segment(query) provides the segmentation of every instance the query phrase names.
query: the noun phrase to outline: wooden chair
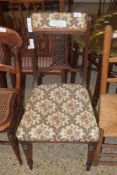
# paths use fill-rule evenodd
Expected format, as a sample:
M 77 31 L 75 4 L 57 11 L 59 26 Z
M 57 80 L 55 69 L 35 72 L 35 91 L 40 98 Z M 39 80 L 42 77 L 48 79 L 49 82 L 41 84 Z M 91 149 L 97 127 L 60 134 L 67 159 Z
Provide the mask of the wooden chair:
M 81 84 L 49 84 L 41 85 L 36 87 L 32 92 L 25 111 L 17 132 L 17 135 L 20 141 L 29 166 L 31 169 L 33 168 L 32 151 L 33 142 L 54 143 L 89 143 L 88 149 L 87 168 L 88 171 L 92 163 L 93 153 L 94 149 L 99 136 L 99 131 L 97 126 L 95 117 L 91 105 L 89 96 L 85 86 L 86 84 L 86 74 L 82 73 L 83 80 Z M 38 25 L 32 25 L 32 33 L 45 32 L 49 32 L 54 35 L 52 36 L 57 38 L 56 33 L 63 35 L 63 39 L 65 34 L 73 33 L 75 32 L 79 34 L 87 33 L 88 29 L 88 16 L 85 14 L 81 14 L 74 18 L 74 14 L 68 14 L 64 14 L 66 20 L 67 17 L 66 24 L 67 27 L 58 28 L 52 27 L 48 28 L 45 20 L 45 23 L 38 23 Z M 52 65 L 54 68 L 58 67 L 62 70 L 71 70 L 70 64 L 67 59 L 63 61 L 58 61 L 58 65 L 55 61 Z M 32 20 L 37 19 L 37 15 L 38 15 L 38 19 L 44 19 L 49 15 L 45 13 L 39 13 L 39 14 L 34 14 L 31 17 Z M 60 18 L 63 14 L 55 14 L 55 19 L 59 17 Z M 69 21 L 72 17 L 74 22 L 68 25 L 67 24 Z M 55 52 L 60 48 L 55 47 L 54 52 Z M 82 20 L 82 28 L 80 25 Z M 87 63 L 85 68 L 87 71 Z M 73 71 L 78 71 L 78 68 Z M 87 46 L 88 39 L 86 44 Z
M 117 148 L 117 144 L 113 144 L 111 140 L 111 142 L 109 142 L 109 138 L 113 138 L 117 137 L 117 94 L 107 93 L 107 84 L 110 83 L 115 83 L 117 82 L 117 78 L 108 77 L 109 64 L 117 63 L 117 51 L 115 57 L 111 57 L 110 55 L 111 51 L 112 38 L 117 41 L 117 32 L 113 33 L 112 30 L 111 26 L 107 26 L 105 29 L 104 41 L 103 50 L 102 68 L 101 81 L 101 92 L 100 96 L 99 113 L 99 126 L 101 133 L 100 137 L 96 150 L 94 158 L 94 165 L 96 166 L 99 164 L 113 165 L 117 165 L 117 161 L 112 160 L 117 157 L 117 153 L 116 155 L 115 152 L 112 151 L 113 148 L 114 150 Z M 108 148 L 108 151 L 109 152 L 103 150 L 104 148 Z M 108 140 L 105 141 L 105 138 L 108 138 Z M 105 159 L 103 160 L 102 158 L 104 157 Z M 110 152 L 109 149 L 110 149 L 111 149 Z
M 20 78 L 19 63 L 18 48 L 21 47 L 22 42 L 20 36 L 14 31 L 10 29 L 6 28 L 0 26 L 0 57 L 4 58 L 0 60 L 2 60 L 0 63 L 0 86 L 1 84 L 0 91 L 0 133 L 4 133 L 7 132 L 8 140 L 9 141 L 0 140 L 0 144 L 11 144 L 11 145 L 16 156 L 21 166 L 22 162 L 19 150 L 19 144 L 18 140 L 16 136 L 16 130 L 17 128 L 22 115 L 21 101 L 20 98 Z M 8 56 L 8 53 L 11 47 L 14 48 L 14 52 L 15 64 L 14 66 L 9 66 L 11 65 L 6 64 L 5 60 L 9 58 L 10 61 L 10 57 L 6 57 Z M 4 75 L 1 73 L 7 73 L 7 75 L 9 78 L 9 84 L 8 82 L 7 87 L 8 85 L 10 86 L 6 88 L 6 84 L 2 83 L 4 82 L 2 75 Z M 12 75 L 16 77 L 15 78 L 16 86 L 13 88 L 11 87 L 10 82 L 10 78 L 12 78 Z M 4 86 L 5 84 L 5 88 Z

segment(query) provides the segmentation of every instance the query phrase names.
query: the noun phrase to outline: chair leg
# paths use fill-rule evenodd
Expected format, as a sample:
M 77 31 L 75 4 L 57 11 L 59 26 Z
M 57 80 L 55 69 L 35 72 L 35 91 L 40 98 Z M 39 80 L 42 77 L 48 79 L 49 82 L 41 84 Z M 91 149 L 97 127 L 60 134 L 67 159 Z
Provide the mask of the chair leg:
M 78 54 L 78 44 L 77 43 L 73 43 L 73 44 L 72 48 L 73 46 L 71 58 L 70 63 L 71 61 L 70 65 L 71 63 L 71 67 L 74 67 L 72 68 L 76 67 L 79 57 Z M 72 72 L 71 70 L 71 76 L 70 83 L 75 83 L 76 73 L 77 72 Z
M 93 163 L 94 151 L 95 153 L 96 145 L 98 143 L 94 142 L 96 143 L 89 143 L 88 146 L 88 152 L 86 166 L 86 170 L 89 171 L 91 167 L 91 166 Z
M 92 102 L 92 106 L 95 107 L 97 106 L 95 105 L 97 105 L 100 93 L 100 89 L 101 77 L 101 67 L 102 59 L 99 59 L 99 61 L 98 66 L 99 64 L 98 70 L 96 83 L 93 96 Z
M 21 81 L 21 88 L 22 86 L 21 91 L 21 95 L 22 105 L 25 106 L 25 92 L 26 78 L 26 74 L 23 74 L 22 72 L 21 78 L 22 76 Z
M 96 148 L 93 161 L 93 165 L 96 166 L 98 165 L 100 157 L 101 149 L 102 151 L 102 146 L 104 138 L 103 136 L 104 134 L 104 130 L 102 129 L 100 129 L 100 137 Z
M 92 102 L 92 106 L 95 107 L 96 107 L 96 106 L 98 102 L 100 91 L 100 87 L 101 75 L 101 71 L 99 71 L 97 77 L 96 83 L 93 96 Z
M 75 83 L 76 76 L 76 72 L 71 72 L 71 78 L 70 83 Z
M 33 169 L 33 159 L 32 157 L 33 153 L 32 155 L 33 151 L 33 146 L 32 142 L 20 142 L 24 153 L 26 158 L 27 162 L 28 165 L 31 170 Z
M 40 74 L 40 76 L 38 78 L 38 85 L 41 85 L 42 83 L 42 76 L 44 75 Z
M 87 89 L 90 89 L 91 74 L 92 72 L 91 73 L 92 68 L 92 64 L 89 60 L 88 65 L 88 70 L 87 74 L 86 85 Z
M 14 134 L 12 129 L 9 129 L 7 133 L 8 138 L 11 145 L 16 156 L 18 160 L 20 165 L 22 165 L 22 161 L 20 153 L 19 144 L 19 142 L 17 138 Z
M 62 71 L 61 80 L 62 83 L 67 83 L 67 71 Z

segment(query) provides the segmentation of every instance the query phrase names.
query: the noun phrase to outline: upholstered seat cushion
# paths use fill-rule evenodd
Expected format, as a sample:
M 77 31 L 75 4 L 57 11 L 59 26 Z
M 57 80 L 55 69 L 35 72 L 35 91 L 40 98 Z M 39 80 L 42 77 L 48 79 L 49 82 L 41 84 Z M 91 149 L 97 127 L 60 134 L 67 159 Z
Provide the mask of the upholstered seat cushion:
M 99 130 L 97 126 L 93 111 L 91 105 L 87 90 L 83 87 L 81 85 L 69 84 L 55 84 L 51 85 L 41 85 L 34 89 L 32 93 L 26 108 L 25 112 L 18 129 L 17 134 L 17 135 L 20 140 L 33 141 L 89 141 L 97 141 L 99 136 Z

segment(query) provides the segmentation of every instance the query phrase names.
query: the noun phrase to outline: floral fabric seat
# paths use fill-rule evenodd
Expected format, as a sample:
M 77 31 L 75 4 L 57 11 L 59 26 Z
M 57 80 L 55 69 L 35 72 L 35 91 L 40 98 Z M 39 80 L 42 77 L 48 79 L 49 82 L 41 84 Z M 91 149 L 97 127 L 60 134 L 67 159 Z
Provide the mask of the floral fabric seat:
M 97 141 L 99 137 L 99 131 L 91 105 L 88 93 L 86 89 L 80 85 L 70 84 L 54 84 L 50 85 L 41 85 L 35 88 L 32 93 L 26 108 L 25 112 L 18 129 L 17 134 L 19 140 L 24 141 L 64 141 L 83 141 L 81 142 L 88 141 Z

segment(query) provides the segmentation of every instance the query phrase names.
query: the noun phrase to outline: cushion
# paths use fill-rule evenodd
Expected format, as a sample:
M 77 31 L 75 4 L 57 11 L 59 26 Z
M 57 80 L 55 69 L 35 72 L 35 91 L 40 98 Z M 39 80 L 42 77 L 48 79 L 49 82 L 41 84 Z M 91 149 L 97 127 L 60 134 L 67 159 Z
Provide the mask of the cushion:
M 32 141 L 68 141 L 72 141 L 70 142 L 77 141 L 97 141 L 99 137 L 99 131 L 91 105 L 88 93 L 86 89 L 80 85 L 70 84 L 54 84 L 48 85 L 50 84 L 46 85 L 41 85 L 37 87 L 33 90 L 25 111 L 24 115 L 22 119 L 17 132 L 17 136 L 19 140 Z

